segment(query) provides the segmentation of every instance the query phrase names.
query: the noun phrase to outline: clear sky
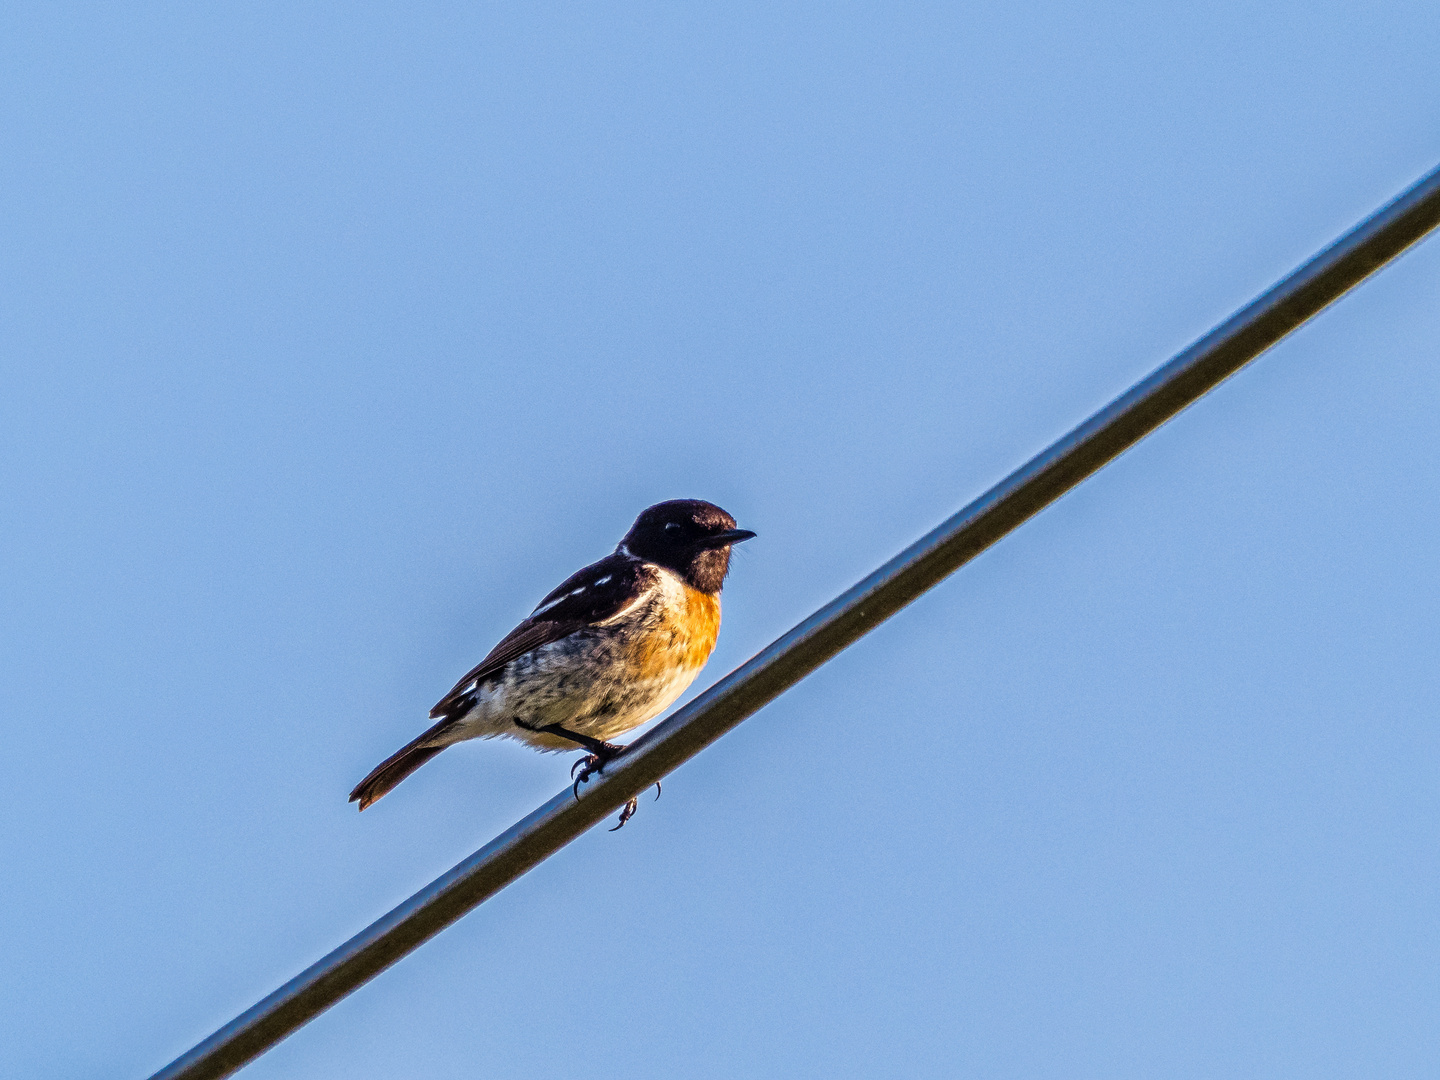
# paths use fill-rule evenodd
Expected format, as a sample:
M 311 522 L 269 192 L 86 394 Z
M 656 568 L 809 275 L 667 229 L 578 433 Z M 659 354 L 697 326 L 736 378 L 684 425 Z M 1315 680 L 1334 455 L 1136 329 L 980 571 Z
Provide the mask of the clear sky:
M 668 497 L 710 498 L 760 534 L 736 558 L 719 647 L 697 690 L 749 656 L 1440 162 L 1440 9 L 1433 1 L 1162 4 L 278 4 L 9 4 L 0 20 L 1 666 L 6 779 L 0 790 L 0 1076 L 145 1077 L 562 788 L 570 760 L 489 742 L 449 750 L 362 816 L 345 799 L 355 781 L 425 725 L 427 708 L 564 575 L 610 550 L 641 507 Z M 1440 1008 L 1440 729 L 1436 725 L 1440 501 L 1440 241 L 1411 254 L 675 774 L 623 832 L 589 834 L 248 1068 L 252 1078 L 1275 1077 L 1434 1076 Z

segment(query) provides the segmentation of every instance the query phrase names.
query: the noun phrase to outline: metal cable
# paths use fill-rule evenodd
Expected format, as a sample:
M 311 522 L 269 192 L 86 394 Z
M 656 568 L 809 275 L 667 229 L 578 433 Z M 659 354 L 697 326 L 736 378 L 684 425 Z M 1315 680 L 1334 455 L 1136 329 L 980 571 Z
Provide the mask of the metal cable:
M 596 824 L 1108 462 L 1408 248 L 1440 224 L 1440 169 L 1437 169 L 1053 445 L 640 738 L 575 797 L 569 787 L 402 904 L 157 1073 L 151 1080 L 212 1080 L 232 1073 Z

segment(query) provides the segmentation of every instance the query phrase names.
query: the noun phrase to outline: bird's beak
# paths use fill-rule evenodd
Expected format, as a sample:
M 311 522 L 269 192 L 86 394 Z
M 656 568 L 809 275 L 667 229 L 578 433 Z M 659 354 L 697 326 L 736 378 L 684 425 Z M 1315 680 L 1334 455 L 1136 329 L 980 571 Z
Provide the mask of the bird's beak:
M 756 533 L 752 531 L 740 529 L 732 529 L 706 537 L 697 542 L 697 546 L 703 549 L 716 549 L 736 544 L 755 537 Z

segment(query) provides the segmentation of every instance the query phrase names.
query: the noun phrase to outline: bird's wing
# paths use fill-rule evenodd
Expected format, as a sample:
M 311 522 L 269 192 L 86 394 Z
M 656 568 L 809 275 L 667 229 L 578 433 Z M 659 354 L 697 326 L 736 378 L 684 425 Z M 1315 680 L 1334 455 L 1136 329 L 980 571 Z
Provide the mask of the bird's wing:
M 482 661 L 463 676 L 451 691 L 429 711 L 432 718 L 457 717 L 466 713 L 479 687 L 518 657 L 588 627 L 609 621 L 641 601 L 657 584 L 656 572 L 638 560 L 618 554 L 613 554 L 575 573 L 543 599 L 532 614 L 507 635 Z

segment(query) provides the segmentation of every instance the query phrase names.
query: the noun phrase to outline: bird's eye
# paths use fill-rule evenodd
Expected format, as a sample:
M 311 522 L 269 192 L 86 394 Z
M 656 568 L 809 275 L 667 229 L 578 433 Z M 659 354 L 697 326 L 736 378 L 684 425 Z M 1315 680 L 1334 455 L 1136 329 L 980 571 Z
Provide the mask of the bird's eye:
M 677 523 L 671 522 L 664 525 L 664 531 L 673 535 L 678 534 L 682 531 L 682 527 Z

